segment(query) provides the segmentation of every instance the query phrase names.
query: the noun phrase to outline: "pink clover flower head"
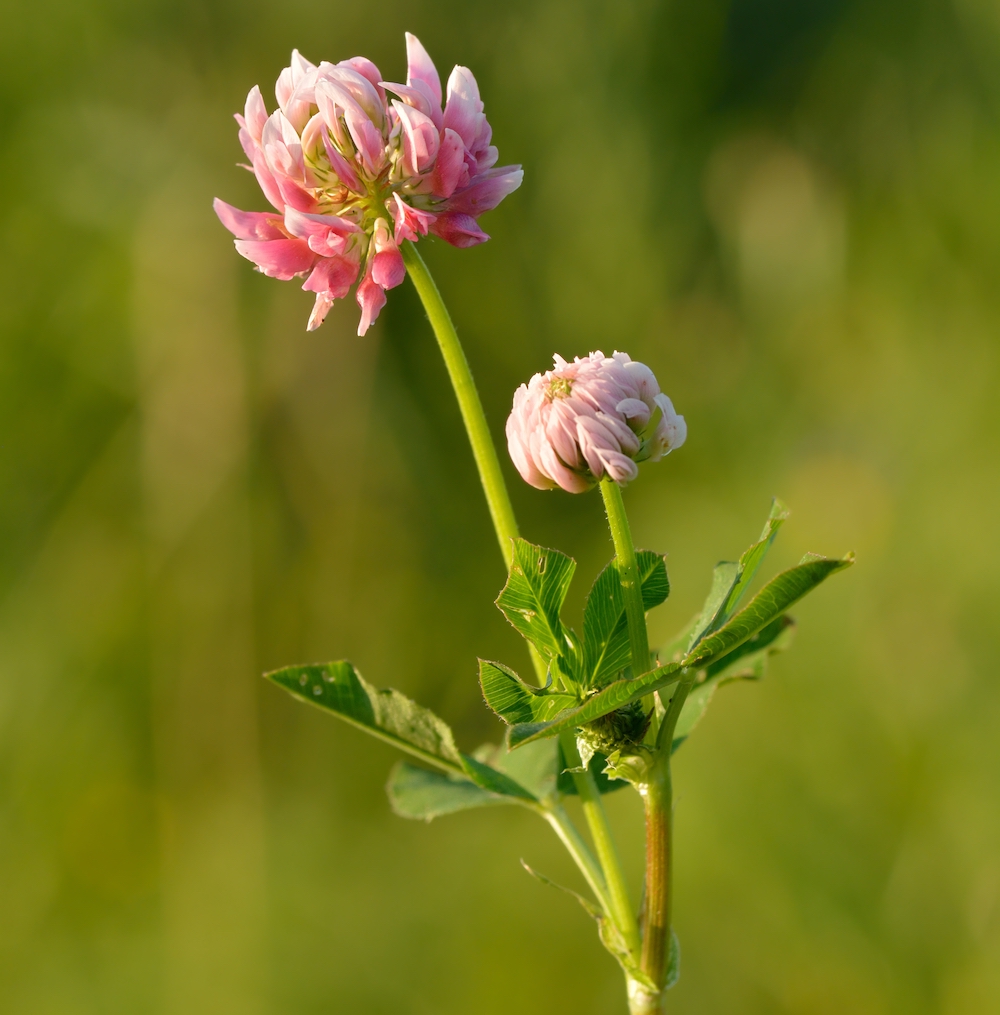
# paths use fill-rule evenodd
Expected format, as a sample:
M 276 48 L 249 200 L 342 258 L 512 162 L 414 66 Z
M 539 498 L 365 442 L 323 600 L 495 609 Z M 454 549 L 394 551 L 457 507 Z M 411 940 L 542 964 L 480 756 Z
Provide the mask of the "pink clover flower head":
M 623 486 L 637 477 L 639 461 L 656 461 L 684 443 L 687 433 L 685 419 L 676 413 L 669 397 L 661 392 L 655 376 L 647 366 L 618 351 L 608 358 L 600 350 L 570 363 L 556 354 L 553 369 L 533 377 L 515 391 L 512 410 L 506 425 L 509 453 L 522 478 L 537 489 L 561 488 L 572 493 L 584 492 L 606 477 Z
M 385 82 L 378 68 L 364 57 L 315 65 L 295 51 L 275 86 L 278 108 L 269 114 L 258 86 L 249 91 L 243 115 L 237 114 L 239 138 L 252 171 L 274 212 L 244 212 L 216 198 L 215 213 L 235 237 L 236 250 L 265 274 L 280 279 L 304 278 L 303 288 L 316 294 L 308 330 L 319 328 L 334 301 L 345 297 L 357 281 L 356 299 L 362 311 L 358 335 L 363 335 L 386 302 L 385 291 L 400 284 L 406 275 L 399 244 L 431 233 L 460 248 L 489 240 L 476 220 L 519 186 L 524 175 L 519 165 L 496 166 L 498 155 L 475 78 L 467 68 L 455 66 L 443 91 L 436 67 L 417 37 L 406 33 L 408 66 L 406 84 Z

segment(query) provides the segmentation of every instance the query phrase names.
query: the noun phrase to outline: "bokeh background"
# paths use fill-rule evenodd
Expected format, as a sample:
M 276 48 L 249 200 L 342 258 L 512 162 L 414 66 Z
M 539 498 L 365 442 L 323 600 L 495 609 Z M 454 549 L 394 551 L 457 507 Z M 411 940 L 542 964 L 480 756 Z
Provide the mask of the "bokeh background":
M 525 876 L 518 858 L 575 887 L 580 883 L 548 829 L 530 814 L 498 808 L 415 825 L 390 814 L 382 789 L 393 751 L 289 698 L 258 676 L 279 664 L 350 657 L 374 684 L 395 684 L 451 720 L 465 749 L 500 734 L 476 691 L 476 654 L 526 667 L 522 645 L 491 604 L 504 576 L 461 427 L 427 322 L 408 284 L 394 292 L 376 328 L 358 341 L 354 305 L 339 306 L 318 334 L 305 334 L 309 295 L 251 272 L 210 210 L 212 196 L 264 208 L 241 160 L 232 115 L 255 82 L 267 96 L 293 45 L 314 60 L 370 55 L 391 80 L 404 75 L 403 30 L 418 32 L 443 71 L 461 61 L 478 75 L 503 160 L 525 163 L 524 187 L 483 220 L 493 242 L 468 252 L 421 243 L 464 338 L 498 437 L 514 386 L 561 354 L 623 348 L 651 365 L 691 427 L 687 445 L 626 492 L 638 543 L 668 552 L 674 594 L 653 621 L 663 640 L 701 603 L 713 564 L 754 539 L 774 493 L 793 507 L 768 569 L 806 552 L 858 551 L 858 565 L 798 607 L 799 642 L 762 684 L 727 687 L 678 759 L 677 925 L 684 959 L 672 1011 L 742 1015 L 979 1015 L 1000 1009 L 1000 646 L 998 333 L 1000 313 L 1000 11 L 990 0 L 510 0 L 506 3 L 180 0 L 6 0 L 0 52 L 0 1009 L 11 1015 L 424 1015 L 624 1011 L 620 974 L 576 903 Z M 611 555 L 598 497 L 538 493 L 507 469 L 525 535 L 573 553 L 581 564 L 569 611 L 577 619 L 590 578 Z M 620 792 L 609 803 L 635 884 L 642 839 L 636 798 Z

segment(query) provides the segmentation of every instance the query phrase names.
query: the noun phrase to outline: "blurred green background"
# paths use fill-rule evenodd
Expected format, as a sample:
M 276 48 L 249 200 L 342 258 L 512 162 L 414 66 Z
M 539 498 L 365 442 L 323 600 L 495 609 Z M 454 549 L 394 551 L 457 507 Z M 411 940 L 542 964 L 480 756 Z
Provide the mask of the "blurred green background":
M 210 210 L 216 194 L 245 209 L 265 206 L 240 157 L 232 115 L 255 82 L 273 105 L 273 83 L 294 45 L 314 60 L 370 55 L 390 80 L 405 74 L 403 30 L 417 32 L 443 71 L 459 61 L 477 73 L 503 160 L 525 164 L 525 185 L 483 221 L 494 240 L 469 252 L 421 242 L 463 336 L 498 437 L 516 384 L 562 355 L 621 348 L 650 364 L 690 425 L 688 444 L 626 491 L 638 544 L 668 552 L 674 594 L 652 623 L 663 640 L 701 603 L 713 564 L 755 538 L 774 493 L 793 507 L 767 572 L 806 552 L 858 551 L 858 564 L 798 608 L 799 642 L 762 684 L 728 687 L 677 760 L 677 924 L 684 955 L 675 1013 L 974 1015 L 1000 1010 L 1000 646 L 998 333 L 1000 308 L 1000 10 L 989 0 L 798 0 L 418 2 L 7 0 L 0 43 L 0 333 L 0 1009 L 11 1015 L 218 1015 L 624 1013 L 621 976 L 576 903 L 525 876 L 519 857 L 558 880 L 580 884 L 550 831 L 531 814 L 498 809 L 413 825 L 391 815 L 381 790 L 394 753 L 264 683 L 258 674 L 281 664 L 348 657 L 376 684 L 395 684 L 451 720 L 465 749 L 499 735 L 474 682 L 476 654 L 527 667 L 522 645 L 491 604 L 504 576 L 459 420 L 429 328 L 408 284 L 393 293 L 377 327 L 358 341 L 354 303 L 339 305 L 318 334 L 304 332 L 311 296 L 251 272 Z M 525 535 L 578 557 L 571 614 L 611 550 L 597 497 L 534 492 L 507 470 Z M 609 801 L 634 883 L 640 879 L 640 807 L 630 791 Z

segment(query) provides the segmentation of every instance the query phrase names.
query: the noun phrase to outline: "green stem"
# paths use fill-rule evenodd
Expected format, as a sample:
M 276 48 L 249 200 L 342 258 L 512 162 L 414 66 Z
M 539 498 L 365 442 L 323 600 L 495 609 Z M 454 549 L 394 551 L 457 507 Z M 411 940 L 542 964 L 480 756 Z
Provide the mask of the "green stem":
M 672 855 L 672 801 L 670 764 L 667 760 L 662 764 L 655 765 L 649 781 L 642 786 L 641 791 L 644 803 L 646 823 L 646 867 L 642 949 L 640 967 L 653 983 L 662 988 L 666 980 L 667 947 L 669 942 L 671 919 Z
M 518 536 L 518 527 L 478 392 L 468 362 L 451 318 L 438 289 L 421 256 L 411 241 L 405 241 L 402 246 L 402 253 L 407 270 L 426 311 L 443 357 L 462 415 L 505 564 L 509 568 L 512 558 L 512 540 Z
M 599 483 L 615 549 L 629 630 L 633 676 L 637 677 L 650 669 L 650 656 L 640 577 L 634 546 L 620 488 L 615 482 L 606 478 Z
M 596 781 L 589 769 L 571 772 L 582 807 L 607 884 L 609 899 L 607 912 L 620 931 L 630 953 L 635 956 L 639 955 L 640 939 L 638 924 L 629 895 L 621 863 Z M 562 751 L 569 768 L 576 769 L 582 764 L 572 732 L 567 732 L 560 735 Z
M 611 903 L 606 882 L 601 869 L 583 838 L 560 803 L 550 806 L 544 806 L 538 811 L 554 830 L 575 862 L 604 911 L 611 912 Z
M 447 368 L 467 432 L 504 561 L 509 570 L 512 559 L 512 540 L 518 536 L 518 527 L 478 392 L 454 325 L 437 287 L 416 247 L 409 240 L 401 246 L 404 262 L 430 321 Z M 581 853 L 568 830 L 574 826 L 550 820 L 578 864 L 634 954 L 638 951 L 639 939 L 637 923 L 628 898 L 620 863 L 600 796 L 592 775 L 588 771 L 573 774 L 603 871 L 600 883 L 585 865 L 589 851 Z M 541 684 L 546 680 L 546 664 L 531 646 L 531 658 Z M 594 885 L 606 885 L 603 896 Z M 571 757 L 577 753 L 570 737 Z
M 663 991 L 665 987 L 671 931 L 673 892 L 673 830 L 671 756 L 674 730 L 695 677 L 695 672 L 684 671 L 669 703 L 658 733 L 649 779 L 639 788 L 644 802 L 646 825 L 646 863 L 642 950 L 639 968 Z M 647 996 L 644 1002 L 640 992 L 636 1001 L 652 1005 L 655 995 Z M 654 1010 L 636 1007 L 635 1011 Z

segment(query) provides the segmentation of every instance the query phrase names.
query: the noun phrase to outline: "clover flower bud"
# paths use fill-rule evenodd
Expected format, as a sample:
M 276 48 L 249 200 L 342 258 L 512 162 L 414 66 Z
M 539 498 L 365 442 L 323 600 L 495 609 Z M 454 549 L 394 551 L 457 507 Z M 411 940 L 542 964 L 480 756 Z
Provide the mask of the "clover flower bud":
M 506 428 L 509 453 L 522 478 L 537 489 L 551 489 L 558 486 L 570 493 L 583 492 L 606 477 L 623 486 L 637 476 L 639 461 L 656 461 L 684 443 L 687 432 L 685 420 L 675 412 L 672 402 L 661 390 L 650 368 L 617 351 L 611 358 L 598 351 L 569 363 L 556 354 L 552 371 L 536 375 L 516 390 Z
M 269 115 L 258 87 L 250 90 L 243 115 L 237 115 L 240 142 L 262 191 L 277 212 L 244 212 L 216 199 L 214 207 L 222 223 L 235 235 L 237 251 L 266 275 L 285 280 L 304 276 L 303 288 L 317 294 L 307 330 L 318 328 L 335 300 L 345 297 L 360 276 L 355 295 L 362 312 L 358 334 L 363 335 L 386 302 L 385 291 L 400 284 L 406 274 L 398 244 L 431 233 L 460 248 L 489 240 L 476 220 L 520 185 L 523 175 L 520 165 L 496 166 L 498 155 L 475 78 L 467 68 L 454 67 L 443 95 L 438 72 L 418 38 L 406 33 L 408 67 L 406 84 L 385 82 L 375 64 L 362 57 L 315 66 L 294 50 L 290 65 L 281 72 L 274 90 L 279 108 Z

